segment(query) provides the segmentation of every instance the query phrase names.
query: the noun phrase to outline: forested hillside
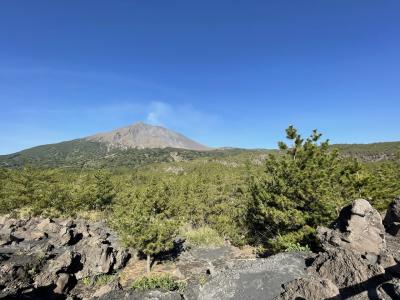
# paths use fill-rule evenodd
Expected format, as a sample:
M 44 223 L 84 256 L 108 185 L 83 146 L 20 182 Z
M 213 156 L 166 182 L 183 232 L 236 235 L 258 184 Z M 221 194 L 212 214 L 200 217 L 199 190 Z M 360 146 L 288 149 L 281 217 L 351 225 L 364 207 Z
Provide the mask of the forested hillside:
M 380 161 L 384 160 L 393 159 L 400 153 L 400 142 L 381 142 L 383 143 L 359 144 L 336 144 L 331 147 L 337 149 L 344 155 L 359 158 L 362 160 L 367 161 Z
M 0 166 L 13 168 L 28 165 L 40 168 L 95 168 L 138 167 L 152 163 L 163 162 L 167 162 L 179 160 L 190 160 L 200 157 L 222 157 L 239 154 L 246 151 L 240 149 L 201 151 L 167 148 L 130 149 L 122 150 L 117 148 L 109 149 L 106 144 L 81 139 L 71 141 L 48 145 L 39 146 L 18 152 L 14 154 L 0 156 Z
M 261 149 L 257 150 L 251 149 L 229 148 L 217 149 L 206 151 L 201 151 L 171 148 L 155 148 L 139 149 L 133 148 L 127 149 L 109 148 L 106 144 L 85 139 L 78 139 L 70 141 L 40 146 L 24 150 L 13 154 L 5 155 L 0 155 L 0 167 L 11 168 L 19 167 L 28 165 L 38 168 L 102 168 L 139 167 L 154 163 L 192 160 L 198 158 L 228 158 L 233 162 L 238 159 L 239 161 L 248 160 L 262 160 L 268 153 L 272 153 L 278 150 L 269 149 Z M 400 142 L 388 142 L 386 143 L 362 144 L 339 144 L 330 146 L 331 149 L 338 149 L 341 155 L 348 157 L 354 157 L 367 162 L 393 160 L 400 151 Z

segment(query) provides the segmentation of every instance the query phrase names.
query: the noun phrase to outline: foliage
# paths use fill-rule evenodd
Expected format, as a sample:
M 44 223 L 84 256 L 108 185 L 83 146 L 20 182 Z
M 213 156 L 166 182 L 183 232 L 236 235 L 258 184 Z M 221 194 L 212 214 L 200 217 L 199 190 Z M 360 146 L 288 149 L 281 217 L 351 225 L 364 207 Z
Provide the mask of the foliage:
M 100 210 L 106 209 L 110 205 L 115 194 L 115 190 L 112 182 L 110 174 L 102 170 L 98 170 L 93 172 L 89 172 L 85 175 L 72 173 L 57 169 L 36 169 L 28 166 L 21 169 L 7 170 L 3 175 L 0 193 L 0 213 L 7 213 L 13 210 L 28 207 L 32 215 L 37 215 L 41 214 L 45 216 L 51 217 L 63 215 L 73 215 L 76 211 L 93 209 Z
M 382 163 L 369 165 L 370 174 L 367 187 L 366 187 L 368 195 L 372 204 L 379 210 L 386 210 L 388 206 L 396 197 L 400 196 L 400 159 L 398 158 L 391 161 L 386 161 Z
M 116 275 L 108 274 L 102 274 L 92 277 L 86 277 L 82 278 L 82 283 L 87 286 L 92 286 L 90 285 L 98 286 L 102 286 L 107 284 L 114 280 L 115 276 Z
M 110 206 L 115 196 L 115 192 L 113 184 L 111 181 L 111 174 L 103 170 L 97 170 L 93 176 L 94 178 L 93 183 L 84 186 L 82 202 L 86 205 L 88 209 L 95 210 L 103 210 Z
M 181 282 L 176 281 L 175 279 L 168 275 L 150 275 L 148 276 L 139 277 L 135 280 L 132 285 L 132 289 L 143 291 L 153 290 L 158 289 L 166 291 L 173 291 L 180 290 L 184 289 L 185 285 Z
M 204 226 L 206 227 L 202 227 L 195 229 L 190 229 L 186 230 L 183 234 L 185 238 L 186 238 L 190 245 L 200 247 L 204 246 L 208 247 L 212 247 L 221 246 L 224 244 L 224 239 L 219 235 L 217 231 L 209 227 Z
M 120 234 L 123 240 L 127 245 L 135 248 L 147 255 L 152 255 L 169 250 L 173 247 L 173 239 L 177 233 L 178 223 L 175 219 L 173 208 L 170 204 L 170 199 L 171 190 L 167 184 L 161 181 L 152 180 L 145 188 L 140 190 L 136 189 L 129 190 L 119 196 L 119 200 L 114 207 L 114 214 L 111 222 L 114 227 Z
M 285 252 L 305 252 L 310 251 L 310 247 L 307 245 L 304 246 L 298 243 L 296 243 L 289 245 L 285 250 Z
M 270 155 L 265 164 L 265 175 L 262 179 L 253 181 L 250 186 L 252 199 L 249 210 L 248 218 L 252 233 L 253 242 L 268 244 L 276 251 L 283 250 L 293 243 L 300 242 L 309 237 L 315 227 L 321 224 L 327 224 L 335 218 L 340 208 L 349 201 L 362 195 L 366 182 L 361 165 L 355 160 L 346 160 L 340 157 L 337 151 L 330 151 L 328 141 L 320 142 L 321 135 L 315 129 L 310 137 L 303 139 L 294 127 L 290 126 L 286 131 L 287 137 L 292 143 L 290 146 L 280 141 L 279 146 L 283 154 L 279 156 Z

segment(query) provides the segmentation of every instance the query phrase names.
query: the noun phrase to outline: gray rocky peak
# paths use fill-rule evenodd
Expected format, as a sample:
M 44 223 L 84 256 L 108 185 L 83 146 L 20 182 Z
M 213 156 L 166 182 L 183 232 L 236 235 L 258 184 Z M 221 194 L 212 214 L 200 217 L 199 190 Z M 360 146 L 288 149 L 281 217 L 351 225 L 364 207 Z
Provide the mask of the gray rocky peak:
M 114 130 L 109 132 L 100 133 L 86 138 L 88 140 L 107 144 L 109 148 L 127 149 L 132 148 L 142 149 L 147 148 L 177 148 L 202 151 L 210 149 L 180 134 L 160 126 L 146 124 L 142 122 L 139 122 L 132 125 Z

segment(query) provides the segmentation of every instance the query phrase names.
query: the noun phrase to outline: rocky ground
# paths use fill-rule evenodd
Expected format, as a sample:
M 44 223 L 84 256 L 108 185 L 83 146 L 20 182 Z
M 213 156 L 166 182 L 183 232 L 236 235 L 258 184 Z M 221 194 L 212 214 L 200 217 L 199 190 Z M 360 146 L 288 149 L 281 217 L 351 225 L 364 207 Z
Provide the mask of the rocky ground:
M 170 257 L 169 262 L 155 266 L 155 272 L 167 272 L 188 284 L 184 291 L 166 292 L 159 291 L 139 292 L 129 289 L 133 277 L 141 273 L 141 261 L 120 245 L 116 236 L 102 223 L 91 223 L 81 220 L 54 220 L 38 218 L 20 220 L 4 217 L 0 217 L 0 299 L 164 299 L 168 300 L 179 299 L 276 299 L 400 299 L 400 199 L 397 199 L 389 209 L 383 222 L 379 213 L 365 200 L 357 200 L 343 209 L 337 221 L 329 228 L 319 227 L 318 233 L 322 248 L 321 253 L 294 252 L 282 253 L 263 259 L 228 245 L 217 248 L 190 248 L 182 241 L 177 241 L 178 255 Z
M 94 223 L 90 224 L 81 220 L 56 220 L 37 218 L 32 218 L 24 220 L 2 217 L 0 221 L 0 298 L 13 299 L 64 299 L 68 295 L 75 296 L 74 289 L 78 282 L 88 278 L 111 273 L 124 267 L 130 256 L 129 252 L 119 245 L 115 235 L 102 223 Z M 80 296 L 86 296 L 87 292 L 82 290 Z

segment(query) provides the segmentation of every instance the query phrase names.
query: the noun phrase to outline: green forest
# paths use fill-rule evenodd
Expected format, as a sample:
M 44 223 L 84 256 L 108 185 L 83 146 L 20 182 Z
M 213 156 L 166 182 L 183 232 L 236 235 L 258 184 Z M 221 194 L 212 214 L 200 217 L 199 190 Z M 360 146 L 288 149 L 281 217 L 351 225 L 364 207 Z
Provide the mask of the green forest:
M 37 166 L 26 164 L 21 167 L 0 169 L 0 213 L 23 217 L 38 215 L 49 217 L 63 217 L 68 216 L 95 219 L 104 219 L 120 234 L 125 244 L 139 250 L 149 258 L 172 248 L 174 239 L 179 236 L 201 240 L 201 234 L 214 237 L 214 241 L 228 241 L 236 246 L 251 245 L 258 248 L 264 255 L 294 248 L 315 248 L 314 231 L 318 225 L 328 224 L 336 218 L 340 208 L 358 198 L 368 199 L 377 209 L 384 210 L 395 197 L 400 195 L 400 158 L 398 153 L 392 153 L 377 161 L 366 160 L 350 153 L 358 153 L 358 149 L 345 147 L 333 147 L 315 130 L 307 137 L 301 137 L 292 125 L 286 130 L 286 142 L 279 142 L 279 151 L 232 151 L 216 155 L 206 153 L 193 156 L 188 152 L 180 159 L 155 161 L 151 159 L 145 164 L 139 166 L 71 167 L 66 168 Z M 379 151 L 374 146 L 371 151 L 376 155 Z

